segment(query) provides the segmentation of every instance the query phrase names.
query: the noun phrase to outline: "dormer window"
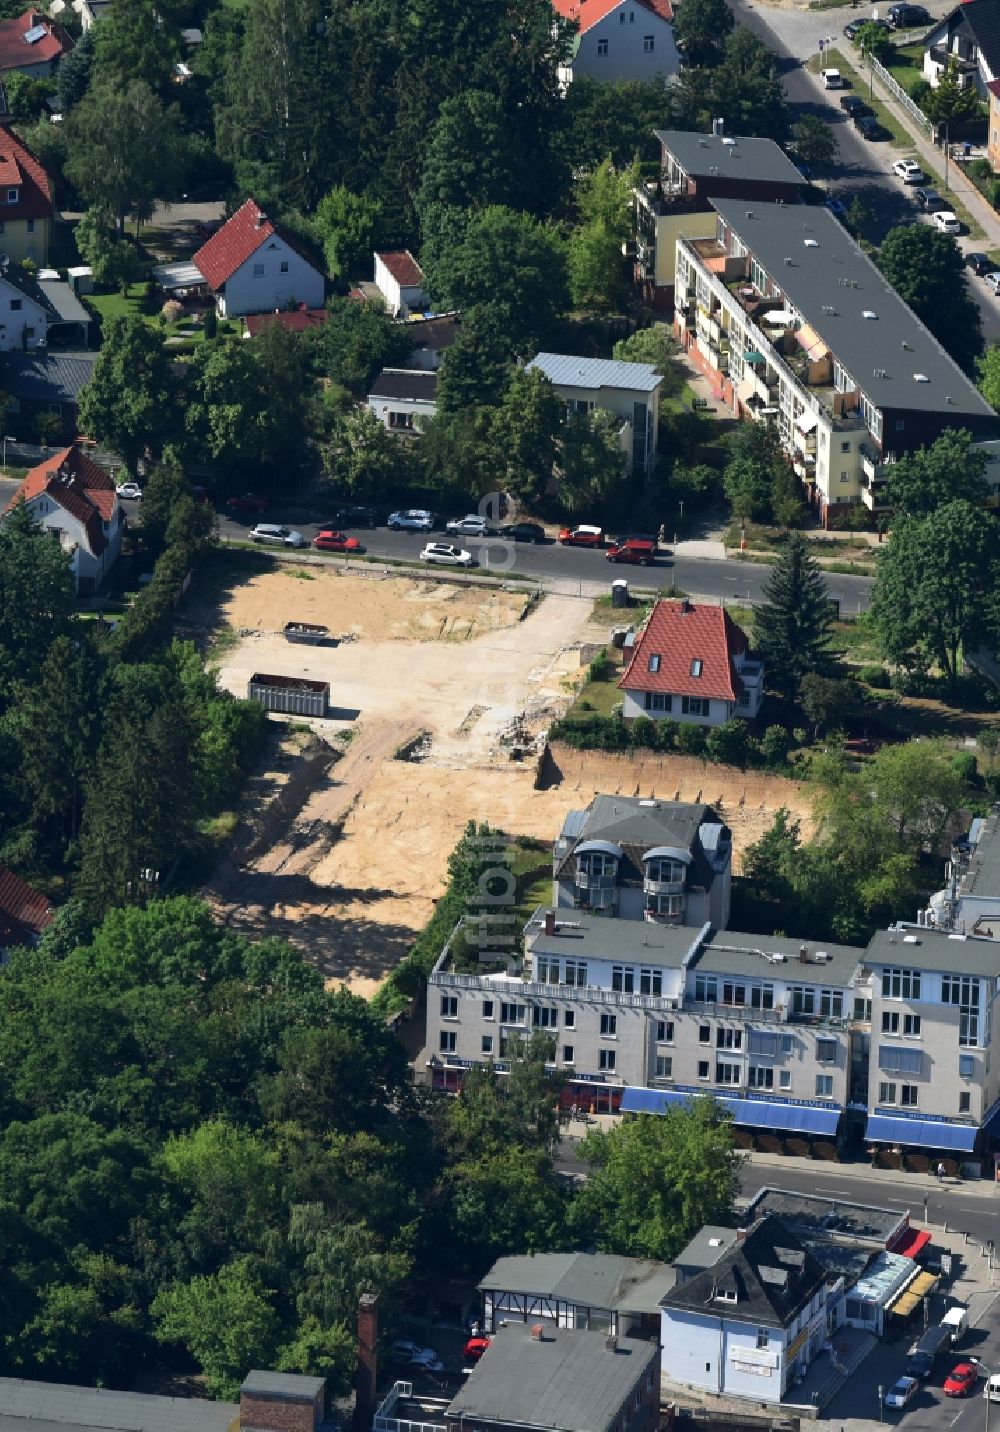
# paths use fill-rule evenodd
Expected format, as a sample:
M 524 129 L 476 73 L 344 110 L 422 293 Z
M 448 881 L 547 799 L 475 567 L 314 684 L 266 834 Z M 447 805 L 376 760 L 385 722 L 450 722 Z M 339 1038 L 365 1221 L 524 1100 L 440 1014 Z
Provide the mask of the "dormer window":
M 735 1303 L 739 1300 L 735 1287 L 729 1286 L 727 1287 L 717 1287 L 715 1291 L 715 1300 L 720 1302 L 731 1303 Z
M 648 663 L 648 670 L 652 673 L 658 673 L 660 669 L 661 657 L 660 653 L 654 653 L 649 656 Z
M 702 660 L 698 658 L 693 658 L 691 664 L 691 669 L 690 673 L 693 678 L 700 678 L 703 666 Z
M 20 195 L 20 191 L 19 187 L 9 187 L 6 192 L 7 194 L 6 202 L 9 204 L 15 204 L 19 202 Z

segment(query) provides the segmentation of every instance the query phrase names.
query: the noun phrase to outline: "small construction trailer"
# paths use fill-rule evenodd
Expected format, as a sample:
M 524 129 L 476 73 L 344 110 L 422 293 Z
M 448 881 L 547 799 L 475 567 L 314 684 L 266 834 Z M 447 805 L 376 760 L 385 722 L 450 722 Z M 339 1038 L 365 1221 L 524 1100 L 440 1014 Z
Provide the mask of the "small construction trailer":
M 329 630 L 328 626 L 298 621 L 286 623 L 283 631 L 284 637 L 289 642 L 301 644 L 319 645 L 329 641 Z
M 254 673 L 248 681 L 248 699 L 259 702 L 269 711 L 285 714 L 316 717 L 325 716 L 329 702 L 329 683 L 303 678 L 261 673 Z

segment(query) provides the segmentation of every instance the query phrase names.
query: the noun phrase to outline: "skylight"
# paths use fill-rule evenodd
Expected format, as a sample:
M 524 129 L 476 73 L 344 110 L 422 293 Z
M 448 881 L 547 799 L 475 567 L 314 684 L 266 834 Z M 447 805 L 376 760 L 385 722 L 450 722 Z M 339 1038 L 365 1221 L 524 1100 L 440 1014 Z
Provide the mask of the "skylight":
M 701 677 L 703 664 L 701 659 L 693 658 L 691 665 L 691 676 L 695 678 Z
M 657 673 L 660 668 L 661 657 L 659 653 L 654 653 L 649 656 L 648 663 L 648 670 L 652 673 Z

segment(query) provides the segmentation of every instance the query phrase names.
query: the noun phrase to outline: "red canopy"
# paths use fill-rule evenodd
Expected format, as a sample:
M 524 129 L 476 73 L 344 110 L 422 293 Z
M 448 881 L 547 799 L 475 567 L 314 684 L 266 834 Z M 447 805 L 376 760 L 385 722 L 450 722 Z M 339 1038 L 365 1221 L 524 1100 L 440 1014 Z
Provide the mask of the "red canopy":
M 925 1230 L 918 1230 L 909 1226 L 893 1245 L 891 1251 L 900 1255 L 915 1259 L 931 1241 L 931 1233 Z

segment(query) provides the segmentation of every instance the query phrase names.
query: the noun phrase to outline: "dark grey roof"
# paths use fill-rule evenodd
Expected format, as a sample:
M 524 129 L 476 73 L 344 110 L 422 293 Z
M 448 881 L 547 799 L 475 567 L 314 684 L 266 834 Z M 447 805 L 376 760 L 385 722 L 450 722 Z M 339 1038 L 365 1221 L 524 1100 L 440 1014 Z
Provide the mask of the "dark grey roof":
M 687 1273 L 707 1268 L 713 1265 L 732 1247 L 736 1240 L 736 1229 L 713 1225 L 704 1225 L 674 1261 L 677 1268 Z
M 58 321 L 90 324 L 91 316 L 77 296 L 71 285 L 61 280 L 43 280 L 39 285 L 51 311 Z
M 66 1432 L 70 1429 L 107 1429 L 111 1432 L 227 1432 L 238 1424 L 239 1408 L 236 1404 L 134 1393 L 0 1377 L 0 1427 L 5 1432 Z
M 826 1271 L 779 1218 L 763 1217 L 713 1265 L 683 1282 L 665 1296 L 661 1307 L 720 1318 L 786 1328 L 826 1281 Z M 718 1296 L 725 1293 L 735 1294 L 735 1299 Z
M 556 1429 L 560 1432 L 605 1432 L 620 1415 L 624 1404 L 659 1355 L 659 1344 L 620 1337 L 612 1348 L 604 1333 L 555 1327 L 546 1322 L 542 1340 L 532 1339 L 530 1325 L 511 1323 L 497 1331 L 491 1344 L 447 1410 L 447 1417 L 518 1425 L 525 1428 Z
M 406 322 L 407 333 L 412 340 L 414 349 L 425 348 L 437 352 L 443 351 L 452 345 L 457 335 L 460 324 L 460 315 L 454 312 L 432 316 L 428 318 L 411 319 Z
M 1000 7 L 995 0 L 965 0 L 957 12 L 973 35 L 983 61 L 990 74 L 995 77 L 1000 73 Z
M 634 1313 L 656 1313 L 661 1297 L 674 1285 L 675 1272 L 668 1264 L 601 1253 L 550 1253 L 534 1255 L 516 1255 L 499 1259 L 479 1285 L 481 1290 L 508 1291 L 555 1298 L 575 1305 Z
M 953 972 L 986 977 L 1000 975 L 1000 941 L 939 931 L 933 928 L 913 926 L 876 932 L 869 944 L 865 959 L 869 965 Z
M 556 846 L 556 875 L 572 858 L 577 845 L 582 841 L 605 840 L 621 846 L 627 858 L 626 868 L 619 870 L 619 879 L 642 880 L 641 858 L 643 853 L 657 846 L 670 846 L 690 851 L 695 858 L 688 874 L 688 885 L 708 887 L 714 878 L 713 868 L 702 847 L 699 833 L 702 826 L 720 825 L 728 838 L 728 831 L 713 808 L 700 803 L 688 803 L 620 796 L 597 795 L 584 813 L 569 811 Z M 718 831 L 711 834 L 712 854 L 716 854 L 719 843 Z
M 887 1207 L 865 1205 L 766 1186 L 754 1195 L 740 1219 L 741 1227 L 748 1227 L 766 1214 L 774 1214 L 800 1237 L 839 1239 L 868 1244 L 872 1248 L 884 1248 L 887 1242 L 897 1234 L 906 1221 L 906 1215 Z
M 711 204 L 785 295 L 785 303 L 799 313 L 877 408 L 941 412 L 953 417 L 957 426 L 964 417 L 1000 425 L 995 411 L 893 289 L 829 210 L 821 207 L 795 208 L 777 204 L 713 198 Z M 864 318 L 865 311 L 876 313 L 876 318 Z M 891 434 L 884 435 L 891 447 Z
M 782 149 L 771 139 L 737 136 L 730 137 L 676 130 L 655 130 L 656 137 L 689 177 L 734 177 L 749 182 L 796 184 L 805 188 L 808 182 Z
M 19 400 L 76 403 L 81 391 L 91 379 L 98 354 L 91 352 L 43 352 L 37 351 L 26 353 L 5 353 L 0 368 L 0 388 Z
M 706 943 L 697 961 L 697 967 L 700 972 L 765 976 L 770 974 L 793 982 L 848 986 L 867 953 L 863 948 L 836 944 L 826 941 L 810 941 L 780 936 L 748 934 L 724 930 L 714 934 Z M 804 948 L 808 959 L 802 963 L 799 955 Z M 817 960 L 819 953 L 829 955 L 828 960 Z
M 702 928 L 658 924 L 646 921 L 604 917 L 576 910 L 556 910 L 556 934 L 546 935 L 541 921 L 531 920 L 525 931 L 526 943 L 532 954 L 622 961 L 669 968 L 681 968 L 689 955 L 697 949 L 702 936 Z
M 962 878 L 959 888 L 959 894 L 990 898 L 1000 897 L 1000 806 L 996 806 L 982 825 L 977 842 L 969 859 L 968 867 Z
M 435 373 L 422 370 L 394 369 L 382 369 L 370 388 L 369 395 L 375 397 L 406 399 L 414 401 L 435 402 L 438 378 Z
M 248 1373 L 241 1386 L 241 1393 L 271 1397 L 281 1400 L 307 1400 L 312 1401 L 325 1389 L 325 1378 L 261 1370 L 253 1370 Z

